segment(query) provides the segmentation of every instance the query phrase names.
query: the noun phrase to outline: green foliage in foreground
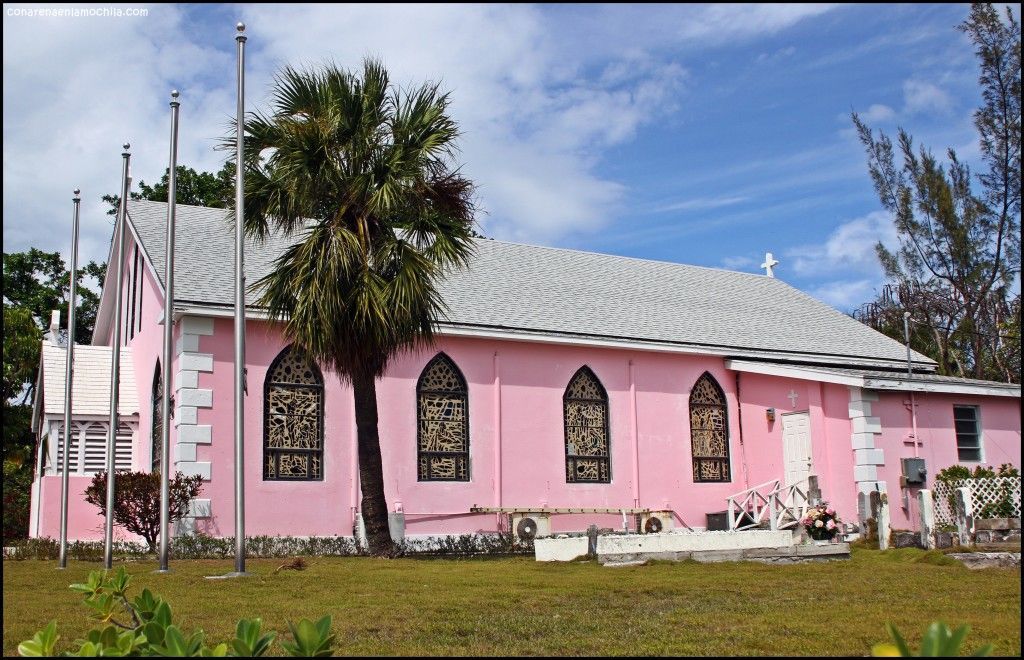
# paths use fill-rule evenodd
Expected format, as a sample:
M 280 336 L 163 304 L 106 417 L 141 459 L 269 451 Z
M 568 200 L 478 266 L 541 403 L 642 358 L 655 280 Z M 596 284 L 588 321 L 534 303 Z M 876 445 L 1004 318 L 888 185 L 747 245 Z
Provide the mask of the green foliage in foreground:
M 878 657 L 956 657 L 961 655 L 960 649 L 966 637 L 970 630 L 970 626 L 965 624 L 953 631 L 943 622 L 933 622 L 927 628 L 921 642 L 919 654 L 913 653 L 905 639 L 892 623 L 885 625 L 894 643 L 881 643 L 872 647 L 872 655 Z M 993 648 L 992 644 L 987 644 L 974 653 L 973 657 L 982 657 L 991 655 Z
M 262 621 L 258 619 L 242 619 L 237 623 L 235 639 L 211 647 L 206 644 L 204 631 L 200 629 L 188 634 L 172 621 L 171 607 L 165 600 L 145 589 L 133 600 L 129 601 L 127 594 L 132 578 L 122 566 L 113 575 L 105 571 L 91 571 L 86 582 L 70 585 L 70 589 L 84 595 L 84 603 L 91 611 L 91 617 L 100 624 L 88 631 L 84 639 L 76 640 L 77 649 L 66 651 L 61 655 L 80 657 L 112 656 L 221 657 L 232 655 L 242 657 L 262 656 L 269 650 L 276 633 L 261 634 Z M 334 636 L 331 632 L 331 616 L 327 615 L 314 623 L 307 619 L 289 625 L 294 641 L 281 643 L 288 656 L 321 657 L 332 655 Z M 18 645 L 18 654 L 29 657 L 47 657 L 58 655 L 57 621 L 53 620 L 30 639 Z
M 789 565 L 769 565 L 747 562 L 711 564 L 662 562 L 630 568 L 605 568 L 594 562 L 544 563 L 525 557 L 375 559 L 364 557 L 307 557 L 307 570 L 275 572 L 285 559 L 249 559 L 246 569 L 254 575 L 245 579 L 209 581 L 204 576 L 232 571 L 233 559 L 174 561 L 169 574 L 155 574 L 156 561 L 124 562 L 136 589 L 148 588 L 173 604 L 175 623 L 186 631 L 202 626 L 209 640 L 225 641 L 235 637 L 238 617 L 260 615 L 264 633 L 276 632 L 268 655 L 284 655 L 283 640 L 290 640 L 288 622 L 331 615 L 340 654 L 363 656 L 387 655 L 476 656 L 505 655 L 787 655 L 862 656 L 885 637 L 886 622 L 904 631 L 920 631 L 926 622 L 938 620 L 971 625 L 968 649 L 992 642 L 995 655 L 1020 655 L 1020 570 L 1009 569 L 969 570 L 958 562 L 917 549 L 855 550 L 850 561 Z M 55 618 L 64 644 L 85 636 L 91 625 L 67 584 L 84 581 L 99 564 L 71 561 L 67 570 L 58 572 L 53 561 L 4 561 L 4 654 L 17 654 L 17 645 Z

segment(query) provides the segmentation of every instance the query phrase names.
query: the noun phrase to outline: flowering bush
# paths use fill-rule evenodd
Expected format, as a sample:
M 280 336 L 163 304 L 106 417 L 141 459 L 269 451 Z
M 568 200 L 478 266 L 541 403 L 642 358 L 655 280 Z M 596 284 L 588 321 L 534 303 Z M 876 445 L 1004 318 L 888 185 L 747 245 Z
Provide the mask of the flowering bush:
M 831 540 L 839 531 L 840 520 L 836 512 L 826 501 L 818 505 L 809 508 L 801 523 L 807 531 L 809 536 L 815 540 Z

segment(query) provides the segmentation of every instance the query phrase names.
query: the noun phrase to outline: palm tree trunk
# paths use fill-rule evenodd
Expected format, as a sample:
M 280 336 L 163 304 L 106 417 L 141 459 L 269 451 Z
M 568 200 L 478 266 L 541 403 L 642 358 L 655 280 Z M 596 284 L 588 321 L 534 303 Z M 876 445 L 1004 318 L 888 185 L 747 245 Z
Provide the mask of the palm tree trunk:
M 353 376 L 353 388 L 357 431 L 359 468 L 362 497 L 361 509 L 370 553 L 375 556 L 386 556 L 392 554 L 393 546 L 388 521 L 388 510 L 385 496 L 382 464 L 378 428 L 378 414 L 374 376 Z

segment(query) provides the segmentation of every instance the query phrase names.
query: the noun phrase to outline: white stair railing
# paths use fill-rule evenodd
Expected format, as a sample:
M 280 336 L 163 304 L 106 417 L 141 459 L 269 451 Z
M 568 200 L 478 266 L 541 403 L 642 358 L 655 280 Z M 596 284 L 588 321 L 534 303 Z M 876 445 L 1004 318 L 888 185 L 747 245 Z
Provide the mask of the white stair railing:
M 789 529 L 797 526 L 805 515 L 809 506 L 809 499 L 803 481 L 782 487 L 771 493 L 774 501 L 774 518 L 771 529 Z
M 809 504 L 806 486 L 804 482 L 783 486 L 780 480 L 772 480 L 737 493 L 727 498 L 728 530 L 739 531 L 757 527 L 766 522 L 771 530 L 789 529 L 795 527 L 806 514 Z
M 745 490 L 726 498 L 727 502 L 728 529 L 732 532 L 756 527 L 765 521 L 771 522 L 775 517 L 775 498 L 771 495 L 780 489 L 780 480 L 773 480 Z

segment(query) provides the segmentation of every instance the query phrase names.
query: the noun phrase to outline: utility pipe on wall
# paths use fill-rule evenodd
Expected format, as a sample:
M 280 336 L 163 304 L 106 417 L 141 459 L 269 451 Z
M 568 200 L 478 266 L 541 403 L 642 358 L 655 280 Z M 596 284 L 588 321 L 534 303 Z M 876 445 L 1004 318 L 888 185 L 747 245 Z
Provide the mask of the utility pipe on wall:
M 494 506 L 500 508 L 502 504 L 502 418 L 501 395 L 500 362 L 499 354 L 496 350 L 493 355 L 494 409 L 494 440 L 495 444 L 494 475 Z M 503 514 L 497 513 L 497 521 L 500 529 Z
M 907 369 L 908 385 L 912 375 L 911 352 L 910 343 L 909 322 L 911 315 L 909 311 L 905 311 L 903 315 L 907 360 Z M 912 431 L 913 449 L 915 458 L 919 457 L 918 442 L 917 420 L 916 415 L 916 403 L 913 391 L 910 391 L 910 403 L 911 411 Z
M 740 387 L 741 373 L 736 371 L 735 380 L 737 417 L 739 441 L 740 445 L 741 463 L 745 489 L 749 489 L 750 485 L 743 432 L 742 413 L 742 404 L 740 395 L 741 391 Z
M 639 508 L 639 458 L 637 404 L 636 399 L 636 376 L 635 372 L 636 368 L 632 358 L 629 363 L 630 410 L 631 416 L 631 429 L 633 461 L 633 504 L 634 508 Z

